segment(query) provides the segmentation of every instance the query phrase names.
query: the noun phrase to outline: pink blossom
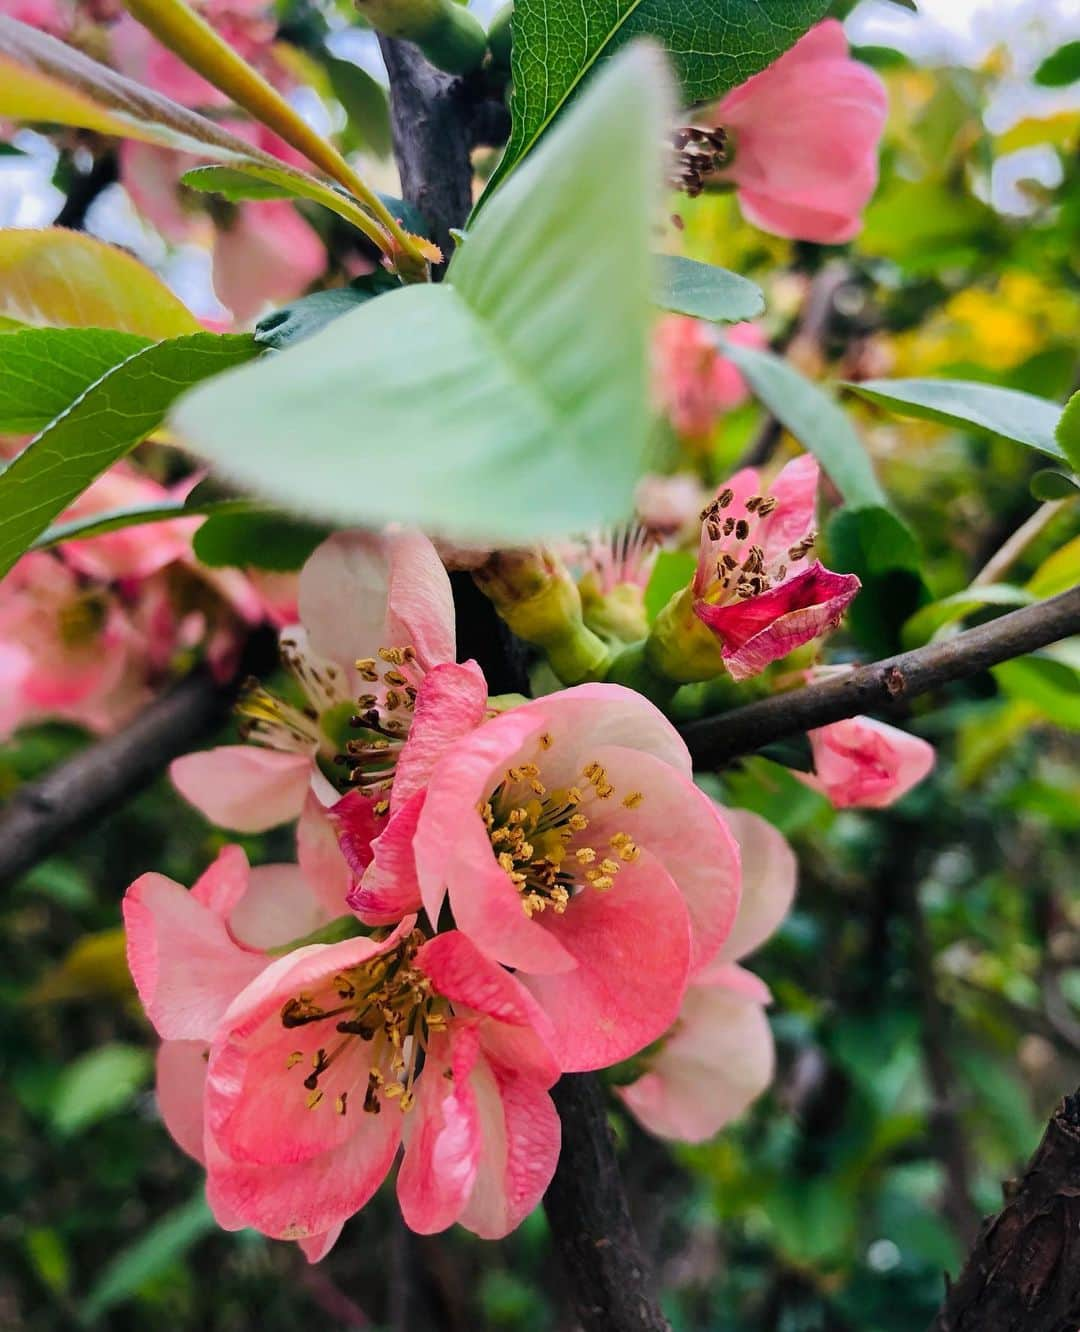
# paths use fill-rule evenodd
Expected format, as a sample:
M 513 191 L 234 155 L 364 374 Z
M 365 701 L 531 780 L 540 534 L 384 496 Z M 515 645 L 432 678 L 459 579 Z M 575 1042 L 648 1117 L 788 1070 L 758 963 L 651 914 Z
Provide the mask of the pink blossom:
M 892 805 L 929 774 L 936 760 L 933 746 L 920 738 L 869 717 L 856 716 L 808 732 L 814 763 L 814 774 L 795 773 L 805 784 L 823 793 L 836 808 L 882 808 Z
M 772 1080 L 775 1058 L 774 1042 L 763 1009 L 770 1000 L 768 988 L 736 963 L 763 943 L 785 918 L 794 897 L 797 869 L 794 856 L 784 837 L 767 821 L 745 810 L 727 810 L 725 816 L 738 841 L 743 869 L 742 897 L 734 927 L 715 959 L 694 974 L 675 1025 L 647 1060 L 646 1071 L 633 1082 L 616 1090 L 627 1106 L 647 1129 L 659 1136 L 692 1142 L 703 1142 L 744 1111 Z
M 672 475 L 646 474 L 637 486 L 635 507 L 639 520 L 646 529 L 660 538 L 675 538 L 695 527 L 708 497 L 700 479 L 693 473 L 682 472 Z
M 739 891 L 738 851 L 721 815 L 692 781 L 689 754 L 671 723 L 639 694 L 619 686 L 589 684 L 520 705 L 477 727 L 444 752 L 426 780 L 412 844 L 420 893 L 429 920 L 437 921 L 447 895 L 456 925 L 491 957 L 511 967 L 553 1022 L 556 1053 L 564 1070 L 598 1068 L 634 1053 L 667 1029 L 678 1010 L 690 970 L 714 957 L 732 927 Z
M 830 19 L 816 25 L 792 48 L 771 65 L 728 94 L 717 105 L 712 120 L 728 132 L 734 159 L 724 175 L 735 183 L 740 206 L 747 219 L 773 234 L 827 244 L 849 241 L 861 227 L 861 214 L 877 182 L 877 150 L 888 110 L 886 90 L 876 72 L 851 57 L 841 23 Z
M 814 522 L 819 469 L 813 457 L 804 454 L 787 464 L 766 488 L 753 468 L 740 471 L 722 488 L 703 516 L 698 563 L 692 586 L 694 613 L 720 639 L 724 663 L 735 680 L 745 680 L 798 647 L 836 627 L 843 612 L 861 586 L 853 574 L 837 574 L 807 560 L 816 536 Z
M 240 205 L 230 222 L 219 227 L 215 238 L 213 262 L 214 287 L 219 299 L 231 309 L 238 320 L 245 322 L 255 318 L 268 303 L 283 304 L 302 294 L 321 276 L 326 265 L 326 252 L 318 235 L 287 200 L 268 200 Z
M 655 396 L 679 434 L 691 440 L 707 437 L 721 415 L 739 406 L 749 398 L 749 390 L 741 374 L 731 362 L 720 354 L 715 336 L 701 321 L 679 315 L 667 315 L 659 320 L 653 336 Z M 766 340 L 760 326 L 743 323 L 731 326 L 724 334 L 737 344 L 757 348 L 764 347 Z
M 147 578 L 172 562 L 191 557 L 191 535 L 201 520 L 195 518 L 178 518 L 130 526 L 96 536 L 67 541 L 62 545 L 65 562 L 82 574 L 102 580 Z M 125 463 L 118 463 L 98 478 L 63 514 L 63 521 L 89 517 L 115 509 L 148 507 L 165 503 L 178 498 L 173 492 Z

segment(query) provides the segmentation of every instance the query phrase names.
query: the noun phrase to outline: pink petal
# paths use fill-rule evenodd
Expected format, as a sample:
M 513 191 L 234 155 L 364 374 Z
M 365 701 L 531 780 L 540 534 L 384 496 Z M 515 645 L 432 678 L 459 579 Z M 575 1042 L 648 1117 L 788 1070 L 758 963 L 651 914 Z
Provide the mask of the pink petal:
M 635 1054 L 666 1031 L 678 1013 L 689 970 L 691 950 L 690 923 L 681 894 L 671 878 L 653 855 L 643 851 L 638 860 L 623 866 L 613 887 L 604 893 L 588 887 L 574 897 L 561 917 L 548 910 L 536 918 L 578 963 L 576 970 L 556 975 L 519 975 L 552 1021 L 555 1053 L 564 1071 L 573 1072 L 605 1067 Z
M 351 889 L 347 898 L 348 905 L 367 925 L 383 925 L 396 923 L 405 915 L 418 912 L 422 904 L 417 874 L 413 844 L 418 821 L 424 806 L 426 792 L 419 790 L 388 819 L 380 820 L 383 830 L 371 845 L 372 859 L 360 882 Z
M 334 1246 L 339 1238 L 344 1224 L 338 1224 L 326 1232 L 320 1235 L 314 1235 L 303 1238 L 298 1241 L 299 1246 L 305 1257 L 310 1264 L 314 1264 L 322 1260 Z
M 386 538 L 390 561 L 390 575 L 387 614 L 387 629 L 396 645 L 413 645 L 421 665 L 427 669 L 444 662 L 453 662 L 456 655 L 456 635 L 453 599 L 449 579 L 436 549 L 426 536 L 415 530 L 403 529 L 388 533 Z
M 181 795 L 218 826 L 245 833 L 260 832 L 296 818 L 301 813 L 310 780 L 312 765 L 307 755 L 282 752 L 246 744 L 219 747 L 186 755 L 173 761 L 169 770 L 172 782 Z
M 732 677 L 737 680 L 748 679 L 798 647 L 835 628 L 847 606 L 862 586 L 856 575 L 832 573 L 817 562 L 763 594 L 718 606 L 695 600 L 694 609 L 699 619 L 723 640 L 722 657 Z
M 271 864 L 251 869 L 249 888 L 228 921 L 234 937 L 245 946 L 263 951 L 281 947 L 314 931 L 345 912 L 342 908 L 334 914 L 322 904 L 299 866 L 292 864 Z
M 250 878 L 250 866 L 246 855 L 241 847 L 227 844 L 191 888 L 191 896 L 226 922 L 248 889 Z
M 790 548 L 814 532 L 820 469 L 816 460 L 811 454 L 803 454 L 787 463 L 765 489 L 767 494 L 776 499 L 777 507 L 761 522 L 755 539 L 764 549 L 764 561 L 767 567 L 777 563 L 793 563 L 786 554 Z
M 372 862 L 372 843 L 386 827 L 386 816 L 377 814 L 375 810 L 378 800 L 357 790 L 349 792 L 326 810 L 326 816 L 336 836 L 341 855 L 353 876 L 360 877 Z
M 245 949 L 235 942 L 223 919 L 176 882 L 152 872 L 139 877 L 128 889 L 123 902 L 128 964 L 145 1011 L 158 1033 L 167 1040 L 209 1040 L 230 1003 L 266 965 L 265 955 Z
M 478 665 L 473 660 L 460 665 L 451 662 L 434 667 L 426 676 L 419 690 L 408 738 L 397 761 L 391 796 L 391 807 L 396 810 L 415 793 L 425 788 L 435 763 L 450 745 L 480 725 L 486 715 L 488 694 L 487 683 Z
M 797 879 L 797 861 L 785 837 L 767 820 L 749 811 L 741 809 L 725 809 L 725 818 L 739 845 L 742 865 L 742 894 L 733 929 L 717 955 L 717 963 L 732 962 L 753 952 L 772 935 L 789 912 L 795 895 Z M 704 975 L 696 975 L 695 984 L 704 981 Z
M 617 1088 L 617 1093 L 646 1128 L 658 1136 L 691 1142 L 704 1142 L 737 1116 L 771 1083 L 776 1058 L 769 1025 L 760 1004 L 723 988 L 692 986 L 675 1029 L 651 1061 L 650 1071 L 628 1086 Z
M 232 310 L 237 320 L 244 322 L 254 318 L 270 303 L 284 303 L 302 294 L 324 271 L 327 255 L 318 235 L 287 200 L 268 200 L 240 204 L 229 223 L 216 230 L 213 258 L 214 288 L 220 300 Z
M 884 808 L 896 802 L 932 770 L 936 756 L 932 746 L 920 738 L 871 718 L 854 717 L 808 732 L 816 770 L 813 778 L 798 774 L 807 784 L 822 791 L 836 807 Z
M 162 1042 L 157 1055 L 156 1096 L 160 1113 L 167 1130 L 182 1150 L 201 1163 L 205 1163 L 204 1136 L 204 1094 L 207 1064 L 206 1057 L 208 1048 L 205 1041 L 167 1041 Z
M 339 825 L 333 814 L 338 805 L 327 808 L 313 791 L 308 790 L 297 827 L 297 859 L 310 890 L 321 906 L 327 920 L 347 914 L 348 908 L 346 898 L 353 881 L 353 874 L 339 839 Z M 342 799 L 350 800 L 352 793 Z

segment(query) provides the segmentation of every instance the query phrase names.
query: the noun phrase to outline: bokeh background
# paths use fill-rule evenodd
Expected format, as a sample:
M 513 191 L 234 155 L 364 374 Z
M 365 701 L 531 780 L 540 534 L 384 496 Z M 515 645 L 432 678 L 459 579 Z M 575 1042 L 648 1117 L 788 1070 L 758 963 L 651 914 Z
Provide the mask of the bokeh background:
M 1000 1205 L 1000 1185 L 1029 1155 L 1056 1100 L 1080 1081 L 1080 897 L 1075 882 L 1080 829 L 1080 654 L 1069 644 L 1046 670 L 1011 664 L 916 711 L 907 724 L 940 748 L 936 774 L 888 812 L 838 812 L 776 765 L 756 757 L 712 781 L 711 791 L 771 818 L 793 841 L 802 870 L 796 911 L 752 965 L 771 987 L 780 1065 L 774 1088 L 738 1123 L 701 1148 L 663 1147 L 612 1109 L 631 1200 L 677 1332 L 906 1332 L 926 1326 L 981 1214 Z M 553 1332 L 570 1326 L 542 1212 L 501 1245 L 456 1232 L 423 1240 L 403 1230 L 391 1198 L 379 1195 L 323 1264 L 309 1269 L 294 1246 L 217 1232 L 203 1201 L 201 1171 L 172 1145 L 155 1114 L 152 1039 L 128 982 L 118 921 L 123 888 L 148 867 L 190 884 L 223 840 L 161 780 L 44 862 L 0 897 L 2 1056 L 0 1118 L 0 1327 L 40 1332 L 77 1327 L 233 1330 L 320 1327 Z M 766 288 L 768 337 L 787 342 L 824 265 L 845 265 L 822 336 L 789 344 L 802 369 L 844 377 L 934 375 L 980 378 L 1058 399 L 1078 386 L 1080 84 L 1035 82 L 1045 59 L 1080 33 L 1077 0 L 919 0 L 919 14 L 877 0 L 836 8 L 858 53 L 887 80 L 891 105 L 879 188 L 858 241 L 838 252 L 771 238 L 744 223 L 729 193 L 678 201 L 687 254 L 744 271 Z M 1033 456 L 1022 448 L 852 406 L 888 492 L 922 543 L 926 579 L 937 597 L 963 589 L 1008 535 L 1040 506 L 1029 490 Z M 86 210 L 85 229 L 137 252 L 205 318 L 221 317 L 205 246 L 166 243 L 113 183 Z M 310 115 L 347 132 L 346 112 L 317 74 L 327 50 L 381 80 L 373 39 L 333 5 L 282 0 L 283 32 L 310 65 L 311 86 L 294 94 Z M 77 182 L 80 162 L 41 135 L 21 130 L 0 162 L 0 225 L 39 226 L 54 220 Z M 1080 578 L 1080 514 L 1068 500 L 1053 511 L 1008 578 L 1045 595 Z M 0 757 L 0 798 L 86 743 L 77 729 L 49 724 L 20 732 Z M 755 435 L 761 410 L 748 403 L 716 423 L 705 468 L 720 479 Z M 245 839 L 254 863 L 290 857 L 286 835 Z M 365 121 L 356 140 L 371 143 L 382 111 L 370 96 Z M 855 625 L 854 651 L 875 652 L 873 624 Z M 376 154 L 369 173 L 392 189 L 392 160 Z

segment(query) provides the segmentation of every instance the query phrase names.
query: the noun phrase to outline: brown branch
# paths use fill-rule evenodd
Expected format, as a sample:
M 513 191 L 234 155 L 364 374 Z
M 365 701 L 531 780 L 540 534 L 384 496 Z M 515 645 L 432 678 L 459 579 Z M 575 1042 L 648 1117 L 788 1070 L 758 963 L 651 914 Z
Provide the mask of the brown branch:
M 946 640 L 860 667 L 838 678 L 760 700 L 715 717 L 689 723 L 681 729 L 697 767 L 713 769 L 775 741 L 849 717 L 891 707 L 949 683 L 978 674 L 991 666 L 1034 651 L 1080 631 L 1080 589 L 1080 585 L 1043 602 L 1017 610 Z
M 950 1288 L 929 1332 L 1073 1332 L 1080 1324 L 1080 1092 L 1061 1102 L 1021 1180 L 1006 1187 L 1006 1205 L 1000 1213 L 984 1223 L 960 1275 Z

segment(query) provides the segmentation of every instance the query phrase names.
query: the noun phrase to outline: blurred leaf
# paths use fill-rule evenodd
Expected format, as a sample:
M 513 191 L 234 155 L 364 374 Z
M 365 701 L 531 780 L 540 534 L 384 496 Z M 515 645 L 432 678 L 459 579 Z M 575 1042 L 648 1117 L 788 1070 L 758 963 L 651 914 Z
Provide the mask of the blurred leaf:
M 677 256 L 657 255 L 654 259 L 654 303 L 662 309 L 714 322 L 736 323 L 754 319 L 765 310 L 764 294 L 756 284 L 723 268 Z
M 7 335 L 0 360 L 0 432 L 30 433 L 41 429 L 73 403 L 81 393 L 111 368 L 149 344 L 148 340 L 135 334 L 92 328 L 27 328 Z
M 1080 391 L 1070 398 L 1058 422 L 1056 430 L 1056 441 L 1065 457 L 1076 471 L 1080 471 Z
M 1074 40 L 1065 44 L 1043 60 L 1034 73 L 1033 79 L 1036 84 L 1046 87 L 1061 87 L 1066 86 L 1080 79 L 1080 40 Z
M 1032 476 L 1029 483 L 1030 492 L 1034 498 L 1044 502 L 1073 498 L 1080 492 L 1080 487 L 1073 478 L 1053 469 L 1042 469 Z
M 645 392 L 650 269 L 648 249 L 652 201 L 658 181 L 663 86 L 653 57 L 634 51 L 609 67 L 544 150 L 535 156 L 483 213 L 452 261 L 446 282 L 397 290 L 344 316 L 299 345 L 184 397 L 173 416 L 178 435 L 194 449 L 214 457 L 224 473 L 294 511 L 341 524 L 402 521 L 474 541 L 522 541 L 592 528 L 629 512 L 649 436 Z M 598 250 L 592 240 L 603 231 L 607 240 Z
M 849 1192 L 841 1187 L 835 1178 L 826 1175 L 809 1178 L 788 1177 L 778 1181 L 763 1203 L 763 1210 L 774 1233 L 776 1244 L 783 1255 L 795 1265 L 828 1268 L 842 1263 L 854 1238 L 857 1218 L 854 1202 Z
M 645 609 L 650 622 L 655 619 L 674 594 L 686 586 L 694 576 L 697 561 L 695 554 L 684 550 L 662 551 L 658 554 L 645 591 Z
M 905 649 L 917 647 L 929 642 L 944 628 L 987 606 L 1004 606 L 1013 607 L 1031 604 L 1038 598 L 1028 590 L 1005 584 L 991 584 L 965 590 L 923 607 L 903 625 L 902 642 Z
M 365 70 L 350 61 L 327 56 L 325 64 L 333 93 L 344 109 L 351 125 L 357 133 L 360 147 L 382 158 L 388 157 L 392 150 L 391 125 L 387 90 Z
M 1033 705 L 1045 717 L 1057 725 L 1073 730 L 1080 730 L 1080 640 L 1074 639 L 1044 650 L 1040 653 L 1018 658 L 992 668 L 995 679 L 1006 694 L 1015 699 Z
M 82 233 L 60 228 L 0 230 L 0 311 L 27 324 L 67 328 L 120 330 L 152 341 L 200 331 L 200 323 L 154 273 L 125 252 Z M 5 21 L 0 15 L 0 35 Z
M 52 1127 L 63 1136 L 72 1136 L 101 1119 L 129 1105 L 152 1074 L 153 1058 L 145 1048 L 110 1042 L 86 1053 L 64 1068 L 57 1082 L 50 1109 Z
M 51 1227 L 37 1226 L 29 1229 L 25 1236 L 25 1249 L 35 1272 L 50 1291 L 64 1295 L 71 1286 L 71 1265 L 69 1253 L 60 1232 Z
M 994 139 L 993 146 L 996 156 L 1002 156 L 1029 147 L 1052 145 L 1065 150 L 1071 149 L 1080 131 L 1080 115 L 1076 110 L 1070 109 L 1043 117 L 1032 116 L 1024 118 Z
M 208 500 L 196 503 L 191 495 L 187 501 L 177 500 L 142 506 L 128 506 L 87 515 L 51 525 L 31 544 L 30 549 L 45 549 L 71 539 L 90 537 L 125 528 L 181 517 L 246 512 L 258 507 L 253 501 L 241 499 Z
M 1077 536 L 1053 553 L 1045 560 L 1026 585 L 1026 590 L 1037 598 L 1051 597 L 1080 583 L 1080 536 Z
M 123 927 L 117 927 L 85 935 L 73 944 L 62 961 L 52 967 L 40 978 L 27 995 L 27 1003 L 43 1003 L 82 998 L 125 998 L 135 993 L 126 959 L 126 937 Z
M 981 1050 L 970 1047 L 958 1047 L 953 1054 L 954 1060 L 968 1084 L 977 1115 L 988 1119 L 1011 1164 L 1025 1162 L 1039 1141 L 1044 1125 L 1033 1112 L 1027 1091 L 1021 1081 L 996 1058 Z
M 826 544 L 829 567 L 839 572 L 856 573 L 863 586 L 844 616 L 848 627 L 861 646 L 878 657 L 899 649 L 903 624 L 929 596 L 922 577 L 922 556 L 917 542 L 907 526 L 888 509 L 877 505 L 843 508 L 830 517 L 826 530 Z
M 102 473 L 160 425 L 173 400 L 188 386 L 250 358 L 261 350 L 249 335 L 220 335 L 201 333 L 165 341 L 146 347 L 106 373 L 67 411 L 36 436 L 0 476 L 0 574 L 4 573 L 57 516 Z
M 257 342 L 276 350 L 281 350 L 318 332 L 328 323 L 378 295 L 400 287 L 400 283 L 381 269 L 369 276 L 345 287 L 312 293 L 262 317 L 256 325 L 254 335 Z
M 909 270 L 931 270 L 940 265 L 943 258 L 959 250 L 975 249 L 985 231 L 997 223 L 992 210 L 968 194 L 959 192 L 933 180 L 914 182 L 894 178 L 878 193 L 864 214 L 864 228 L 859 239 L 860 251 L 868 255 L 886 257 L 901 263 Z
M 229 513 L 211 516 L 196 532 L 193 542 L 195 554 L 210 567 L 251 567 L 280 572 L 297 571 L 330 532 L 326 527 L 273 513 L 256 511 L 245 513 Z
M 722 802 L 758 813 L 785 834 L 790 835 L 832 811 L 826 798 L 805 785 L 788 769 L 764 758 L 752 756 L 744 759 L 738 767 L 724 773 Z
M 790 433 L 814 455 L 849 505 L 888 508 L 888 501 L 875 475 L 868 456 L 849 417 L 824 390 L 806 378 L 788 362 L 772 353 L 746 347 L 724 339 L 723 351 L 747 379 L 755 394 Z
M 192 1246 L 215 1229 L 216 1224 L 201 1191 L 187 1203 L 164 1216 L 108 1265 L 85 1299 L 81 1312 L 83 1323 L 92 1324 L 111 1309 L 138 1294 L 141 1289 L 185 1255 Z
M 577 0 L 516 0 L 511 25 L 512 129 L 504 154 L 480 202 L 483 207 L 497 186 L 536 145 L 598 62 L 635 37 L 654 37 L 671 58 L 682 87 L 684 105 L 712 99 L 764 68 L 798 40 L 828 9 L 828 0 L 738 0 L 649 0 L 593 0 L 585 14 Z
M 899 414 L 994 434 L 1025 444 L 1059 460 L 1066 456 L 1053 436 L 1061 415 L 1061 408 L 1056 404 L 1019 391 L 976 382 L 939 379 L 898 379 L 894 380 L 870 380 L 846 385 L 852 391 Z

